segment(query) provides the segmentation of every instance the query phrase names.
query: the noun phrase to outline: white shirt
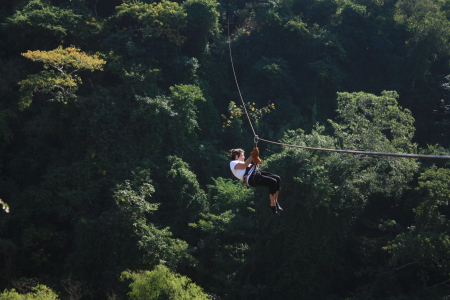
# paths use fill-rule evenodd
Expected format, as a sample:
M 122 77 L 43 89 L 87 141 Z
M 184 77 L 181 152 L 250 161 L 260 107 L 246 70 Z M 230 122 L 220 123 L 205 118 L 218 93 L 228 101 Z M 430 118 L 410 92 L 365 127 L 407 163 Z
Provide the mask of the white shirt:
M 238 160 L 234 160 L 230 162 L 230 168 L 233 173 L 234 176 L 239 179 L 242 180 L 246 170 L 245 168 L 243 169 L 235 169 L 235 167 L 238 163 L 242 163 L 242 162 Z M 247 175 L 247 182 L 254 169 L 252 167 L 249 171 L 249 172 Z M 249 166 L 251 166 L 250 164 Z

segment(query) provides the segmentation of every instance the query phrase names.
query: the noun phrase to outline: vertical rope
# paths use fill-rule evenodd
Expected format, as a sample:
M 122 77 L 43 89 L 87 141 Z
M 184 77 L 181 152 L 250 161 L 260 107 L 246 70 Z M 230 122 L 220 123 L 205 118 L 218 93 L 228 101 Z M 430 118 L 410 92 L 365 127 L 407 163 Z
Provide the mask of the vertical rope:
M 228 20 L 228 41 L 230 58 L 232 69 L 235 81 L 239 94 L 245 113 L 249 121 L 251 128 L 253 132 L 254 136 L 257 136 L 256 132 L 254 128 L 248 113 L 241 93 L 237 79 L 233 61 L 231 48 L 230 33 L 230 27 L 229 18 Z

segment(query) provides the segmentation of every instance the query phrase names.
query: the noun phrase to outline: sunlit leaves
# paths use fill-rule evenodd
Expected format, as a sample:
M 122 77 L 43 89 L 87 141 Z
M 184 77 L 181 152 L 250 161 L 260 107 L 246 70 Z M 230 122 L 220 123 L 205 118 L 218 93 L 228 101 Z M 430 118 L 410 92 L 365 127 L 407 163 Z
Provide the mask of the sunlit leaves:
M 36 287 L 31 287 L 31 291 L 25 294 L 19 293 L 14 289 L 10 290 L 6 290 L 2 293 L 0 293 L 0 300 L 55 300 L 59 299 L 58 294 L 48 287 L 39 283 Z
M 343 149 L 360 150 L 377 152 L 406 153 L 414 153 L 417 145 L 412 142 L 415 130 L 413 125 L 414 119 L 409 110 L 400 108 L 396 100 L 398 93 L 385 91 L 380 96 L 364 93 L 338 93 L 338 121 L 330 121 Z M 418 163 L 412 159 L 385 158 L 381 159 L 372 157 L 368 157 L 352 163 L 360 168 L 359 175 L 373 177 L 366 183 L 373 184 L 372 188 L 391 193 L 399 194 L 402 187 L 405 187 L 418 167 Z
M 186 17 L 187 15 L 183 8 L 178 3 L 164 0 L 163 1 L 150 4 L 140 3 L 125 3 L 117 8 L 116 17 L 126 22 L 127 19 L 133 19 L 141 28 L 143 38 L 161 38 L 166 39 L 178 45 L 184 44 L 185 39 L 184 32 L 186 25 Z M 128 24 L 119 22 L 116 26 L 118 30 L 124 30 Z
M 181 6 L 177 3 L 163 0 L 162 2 L 152 4 L 152 8 L 147 12 L 142 15 L 141 20 L 142 24 L 146 26 L 143 31 L 144 36 L 159 38 L 160 37 L 164 37 L 178 45 L 184 43 L 185 37 L 181 34 L 186 24 L 185 18 L 187 14 L 186 14 Z
M 139 272 L 124 271 L 121 276 L 121 280 L 131 279 L 132 281 L 128 286 L 132 289 L 128 294 L 132 300 L 168 299 L 172 300 L 183 299 L 196 299 L 200 300 L 205 299 L 210 299 L 206 293 L 204 293 L 202 288 L 194 283 L 193 283 L 191 279 L 171 271 L 170 269 L 163 265 L 158 265 L 151 271 L 137 271 Z
M 450 24 L 441 8 L 444 2 L 440 1 L 426 0 L 402 0 L 397 2 L 396 7 L 396 13 L 394 17 L 394 20 L 407 26 L 408 30 L 413 33 L 413 41 L 417 43 L 423 41 L 433 41 L 438 48 L 435 51 L 444 50 L 440 47 L 449 47 L 443 44 L 450 36 L 449 24 Z
M 195 105 L 197 101 L 206 101 L 201 90 L 198 86 L 192 85 L 175 85 L 177 86 L 170 87 L 171 97 L 173 104 L 173 108 L 177 113 L 180 117 L 176 119 L 178 119 L 180 123 L 179 125 L 184 127 L 188 129 L 188 132 L 192 132 L 198 126 L 197 121 L 197 110 Z
M 157 205 L 149 203 L 146 199 L 146 197 L 151 195 L 154 190 L 152 186 L 148 183 L 143 183 L 143 185 L 139 187 L 137 191 L 132 188 L 130 181 L 126 180 L 123 184 L 117 186 L 117 190 L 115 191 L 114 196 L 119 206 L 123 207 L 125 213 L 131 213 L 132 216 L 136 218 L 143 218 L 145 213 L 148 213 L 157 209 Z
M 239 207 L 241 204 L 245 204 L 248 200 L 247 198 L 251 197 L 251 190 L 244 188 L 240 182 L 233 179 L 229 179 L 220 177 L 218 178 L 213 178 L 214 184 L 208 185 L 209 195 L 211 198 L 211 211 L 222 211 L 225 209 L 231 209 Z
M 44 63 L 44 68 L 52 67 L 62 73 L 67 74 L 71 74 L 78 71 L 84 70 L 88 70 L 92 71 L 97 70 L 103 70 L 103 67 L 106 61 L 100 58 L 98 54 L 90 55 L 73 46 L 65 48 L 61 46 L 51 51 L 42 51 L 38 50 L 34 51 L 29 50 L 28 52 L 21 54 L 25 57 L 34 61 L 38 61 Z
M 22 54 L 26 58 L 44 63 L 44 69 L 52 68 L 55 70 L 44 70 L 37 74 L 28 75 L 27 79 L 23 80 L 19 83 L 20 87 L 20 91 L 22 96 L 19 105 L 20 109 L 24 109 L 30 105 L 34 94 L 38 92 L 51 95 L 50 101 L 54 101 L 68 103 L 66 102 L 77 97 L 75 93 L 82 81 L 80 77 L 74 73 L 85 70 L 103 70 L 103 66 L 106 62 L 97 55 L 89 55 L 83 52 L 79 49 L 73 46 L 65 48 L 59 46 L 58 48 L 50 51 L 29 51 Z
M 415 129 L 413 125 L 414 119 L 409 110 L 399 107 L 396 100 L 399 95 L 395 92 L 384 91 L 381 96 L 364 93 L 338 93 L 338 106 L 337 110 L 339 117 L 343 122 L 339 123 L 330 121 L 336 131 L 336 135 L 341 139 L 343 147 L 349 149 L 363 149 L 369 151 L 393 151 L 397 150 L 408 151 L 413 151 L 416 145 L 410 142 L 414 135 Z
M 231 127 L 234 128 L 239 128 L 243 123 L 248 121 L 248 116 L 252 123 L 258 124 L 260 120 L 263 116 L 272 112 L 275 108 L 275 103 L 269 103 L 268 105 L 261 108 L 257 108 L 255 102 L 251 102 L 247 104 L 245 108 L 241 105 L 237 105 L 232 100 L 229 104 L 228 109 L 229 116 L 222 114 L 222 117 L 224 120 L 223 128 Z
M 9 213 L 9 205 L 6 203 L 1 199 L 0 200 L 0 204 L 2 205 L 2 209 L 7 213 Z
M 178 265 L 185 263 L 191 263 L 196 260 L 188 253 L 189 246 L 185 241 L 174 238 L 170 228 L 168 227 L 161 229 L 157 228 L 154 224 L 144 224 L 135 224 L 137 233 L 139 240 L 137 243 L 138 248 L 143 252 L 142 261 L 147 265 L 164 264 L 175 269 Z
M 40 0 L 32 0 L 20 11 L 18 11 L 11 17 L 7 19 L 7 25 L 19 27 L 22 31 L 26 28 L 31 31 L 30 28 L 35 27 L 44 29 L 54 34 L 54 35 L 63 36 L 67 35 L 68 30 L 67 25 L 75 22 L 81 18 L 81 15 L 76 15 L 73 11 L 59 8 L 55 6 L 49 5 L 45 2 Z
M 412 265 L 416 265 L 421 268 L 423 272 L 427 270 L 432 270 L 437 271 L 444 276 L 448 276 L 448 269 L 450 268 L 450 264 L 448 260 L 448 254 L 450 251 L 450 237 L 448 232 L 444 233 L 433 231 L 418 231 L 416 232 L 414 227 L 412 227 L 409 232 L 404 232 L 400 234 L 387 246 L 383 248 L 392 255 L 391 259 L 391 263 L 399 268 L 408 263 Z M 421 279 L 425 285 L 430 278 L 423 277 Z
M 228 210 L 224 212 L 217 215 L 211 214 L 201 214 L 202 219 L 201 219 L 196 223 L 191 223 L 190 226 L 200 229 L 203 232 L 211 233 L 216 235 L 221 232 L 227 232 L 228 229 L 232 220 L 235 216 L 231 210 Z

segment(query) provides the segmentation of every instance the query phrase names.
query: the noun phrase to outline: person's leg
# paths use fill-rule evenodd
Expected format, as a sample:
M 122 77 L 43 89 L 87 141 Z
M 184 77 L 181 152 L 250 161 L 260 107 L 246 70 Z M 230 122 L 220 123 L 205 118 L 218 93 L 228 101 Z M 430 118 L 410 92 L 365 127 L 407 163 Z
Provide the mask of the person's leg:
M 270 206 L 275 207 L 273 206 L 277 206 L 276 205 L 275 195 L 269 194 L 270 202 Z
M 254 176 L 253 182 L 254 186 L 258 187 L 262 187 L 263 186 L 268 187 L 269 191 L 269 194 L 273 195 L 276 193 L 277 189 L 277 182 L 274 178 L 260 174 L 256 175 L 252 175 Z
M 278 196 L 280 188 L 281 180 L 280 176 L 268 172 L 262 171 L 261 170 L 261 175 L 267 178 L 270 178 L 276 181 L 276 183 L 273 187 L 273 180 L 272 183 L 272 187 L 273 188 L 269 187 L 269 193 L 275 190 L 274 197 L 274 204 L 271 203 L 272 206 L 276 206 L 278 210 L 282 211 L 283 210 L 279 204 L 278 201 Z
M 277 185 L 277 180 L 269 176 L 266 176 L 267 172 L 264 172 L 265 174 L 264 175 L 263 172 L 257 174 L 253 174 L 251 177 L 252 186 L 259 187 L 265 186 L 268 187 L 269 191 L 270 205 L 273 212 L 277 214 L 276 210 L 277 210 L 275 198 L 276 191 Z
M 275 205 L 277 206 L 277 210 L 282 211 L 283 211 L 283 210 L 280 205 L 278 201 L 278 197 L 279 191 L 277 191 L 274 196 L 275 200 Z
M 265 171 L 261 171 L 261 175 L 265 177 L 269 177 L 275 180 L 276 181 L 275 190 L 275 191 L 279 191 L 280 190 L 281 180 L 280 176 Z

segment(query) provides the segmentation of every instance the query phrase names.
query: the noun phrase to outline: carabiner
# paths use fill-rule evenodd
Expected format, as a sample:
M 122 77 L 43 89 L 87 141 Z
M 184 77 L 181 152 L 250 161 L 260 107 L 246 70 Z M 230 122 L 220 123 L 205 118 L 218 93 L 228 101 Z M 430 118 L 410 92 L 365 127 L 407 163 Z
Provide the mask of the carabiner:
M 254 139 L 254 143 L 257 144 L 259 140 L 259 139 L 258 135 L 255 135 Z

